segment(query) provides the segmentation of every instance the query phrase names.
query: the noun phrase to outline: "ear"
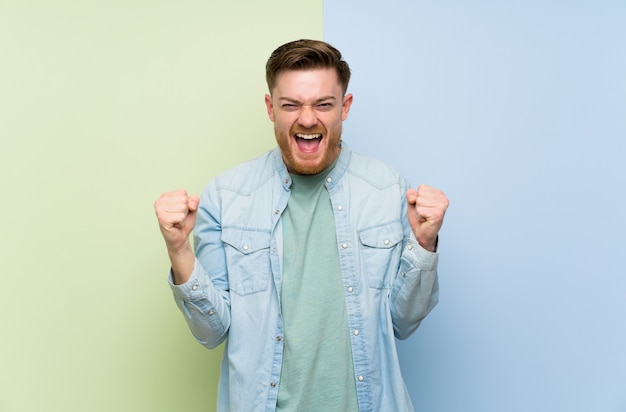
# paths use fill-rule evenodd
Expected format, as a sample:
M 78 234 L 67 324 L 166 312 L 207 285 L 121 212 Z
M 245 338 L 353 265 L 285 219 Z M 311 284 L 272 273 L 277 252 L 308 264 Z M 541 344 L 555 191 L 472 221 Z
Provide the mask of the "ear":
M 342 121 L 347 119 L 351 105 L 353 101 L 353 95 L 352 94 L 348 94 L 343 97 L 342 111 Z
M 265 96 L 265 102 L 269 119 L 273 122 L 274 122 L 274 113 L 272 100 L 271 95 L 267 94 Z

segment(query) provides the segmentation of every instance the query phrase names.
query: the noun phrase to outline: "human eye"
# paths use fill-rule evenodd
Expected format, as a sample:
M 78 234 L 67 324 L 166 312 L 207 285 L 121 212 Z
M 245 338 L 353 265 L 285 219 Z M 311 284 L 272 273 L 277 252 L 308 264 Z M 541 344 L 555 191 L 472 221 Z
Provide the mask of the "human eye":
M 294 103 L 283 103 L 281 106 L 282 109 L 289 112 L 297 111 L 299 109 L 299 105 L 298 105 Z
M 321 102 L 323 103 L 319 103 L 315 106 L 316 108 L 316 110 L 323 111 L 327 111 L 331 110 L 334 106 L 331 102 Z

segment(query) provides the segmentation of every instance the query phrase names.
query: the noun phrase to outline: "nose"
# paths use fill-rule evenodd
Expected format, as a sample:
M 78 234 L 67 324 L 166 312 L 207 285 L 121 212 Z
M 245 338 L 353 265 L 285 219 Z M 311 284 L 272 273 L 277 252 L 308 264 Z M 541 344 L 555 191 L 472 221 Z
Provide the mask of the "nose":
M 317 119 L 315 111 L 312 106 L 302 106 L 299 115 L 298 122 L 301 126 L 305 128 L 309 128 L 313 127 L 317 123 Z

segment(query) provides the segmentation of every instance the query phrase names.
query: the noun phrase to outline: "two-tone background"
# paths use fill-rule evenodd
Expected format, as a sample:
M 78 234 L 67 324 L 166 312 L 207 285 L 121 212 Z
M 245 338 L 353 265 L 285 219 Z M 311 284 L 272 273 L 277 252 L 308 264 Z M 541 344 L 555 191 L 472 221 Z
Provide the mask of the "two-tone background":
M 354 106 L 345 126 L 345 139 L 355 150 L 380 157 L 404 173 L 413 184 L 426 183 L 442 188 L 452 201 L 441 238 L 440 304 L 413 337 L 399 345 L 405 379 L 418 412 L 626 411 L 626 165 L 626 4 L 620 1 L 361 1 L 351 0 L 283 1 L 77 1 L 0 0 L 0 334 L 0 411 L 214 411 L 220 350 L 208 351 L 194 342 L 172 300 L 165 280 L 168 263 L 151 205 L 161 192 L 182 187 L 197 194 L 214 175 L 275 145 L 263 102 L 265 60 L 277 45 L 302 37 L 325 39 L 340 48 L 353 68 Z

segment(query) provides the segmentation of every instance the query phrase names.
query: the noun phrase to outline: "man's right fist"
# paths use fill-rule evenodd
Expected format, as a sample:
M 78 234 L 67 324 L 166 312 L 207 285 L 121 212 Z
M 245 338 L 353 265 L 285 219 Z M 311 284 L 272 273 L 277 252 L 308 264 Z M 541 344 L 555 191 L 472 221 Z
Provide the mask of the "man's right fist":
M 155 202 L 154 206 L 160 229 L 170 253 L 175 253 L 189 247 L 189 236 L 195 225 L 196 219 L 196 215 L 199 203 L 199 197 L 194 195 L 189 196 L 186 190 L 182 189 L 162 194 Z

